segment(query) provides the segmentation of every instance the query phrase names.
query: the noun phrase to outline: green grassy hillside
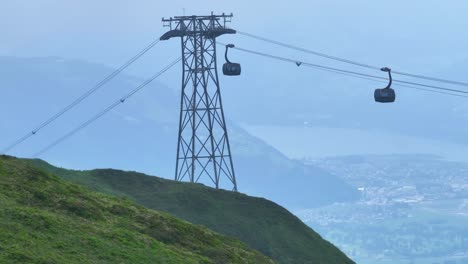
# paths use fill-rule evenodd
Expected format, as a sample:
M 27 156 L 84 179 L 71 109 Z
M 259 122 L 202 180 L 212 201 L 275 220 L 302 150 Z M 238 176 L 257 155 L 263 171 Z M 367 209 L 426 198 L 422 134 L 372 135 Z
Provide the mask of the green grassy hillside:
M 242 194 L 208 188 L 198 184 L 180 183 L 138 173 L 111 170 L 74 171 L 57 168 L 39 160 L 34 160 L 33 163 L 38 166 L 72 181 L 85 185 L 99 191 L 119 196 L 125 196 L 149 208 L 170 213 L 175 216 L 196 224 L 203 225 L 219 233 L 237 238 L 251 247 L 272 258 L 279 263 L 290 264 L 305 263 L 318 264 L 343 264 L 354 263 L 335 247 L 323 239 L 316 233 L 288 211 L 274 203 L 264 199 L 250 197 Z
M 270 259 L 250 249 L 238 240 L 219 235 L 203 227 L 198 227 L 163 213 L 148 209 L 129 200 L 93 192 L 84 187 L 70 183 L 50 173 L 32 166 L 28 162 L 0 155 L 0 263 L 153 263 L 253 263 L 274 263 Z

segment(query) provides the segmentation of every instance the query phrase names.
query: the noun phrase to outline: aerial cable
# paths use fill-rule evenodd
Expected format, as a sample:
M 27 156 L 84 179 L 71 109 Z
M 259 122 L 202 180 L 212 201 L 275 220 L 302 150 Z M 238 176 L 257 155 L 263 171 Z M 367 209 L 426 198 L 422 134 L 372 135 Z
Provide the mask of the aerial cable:
M 29 138 L 35 135 L 41 130 L 56 120 L 79 104 L 97 91 L 123 71 L 139 59 L 145 54 L 149 51 L 161 41 L 159 39 L 154 41 L 147 46 L 136 55 L 121 66 L 94 86 L 61 110 L 42 123 L 34 129 L 12 143 L 4 149 L 3 149 L 1 153 L 5 154 L 13 149 L 17 146 L 25 141 Z
M 428 89 L 429 88 L 422 88 L 414 86 L 402 84 L 397 84 L 393 86 L 395 87 L 399 87 L 412 89 L 417 90 L 434 93 L 451 96 L 468 98 L 468 96 L 464 95 L 440 91 Z M 376 82 L 381 83 L 387 83 L 382 78 L 378 76 L 370 77 L 366 77 L 353 74 L 349 73 L 345 73 L 337 71 L 331 70 L 322 69 L 322 70 L 327 71 L 333 73 L 360 79 Z
M 126 95 L 122 97 L 94 116 L 56 140 L 39 151 L 33 155 L 34 159 L 43 154 L 64 141 L 69 138 L 96 121 L 119 105 L 124 103 L 131 97 L 144 88 L 152 82 L 170 69 L 183 59 L 180 57 L 167 66 L 159 72 L 147 80 L 139 86 L 130 92 Z
M 322 57 L 354 65 L 367 68 L 376 70 L 380 70 L 380 67 L 378 67 L 346 59 L 334 56 L 329 55 L 324 53 L 314 51 L 299 47 L 281 42 L 254 35 L 249 33 L 238 31 L 236 33 L 246 36 L 259 40 L 266 42 L 268 42 L 276 45 L 303 52 Z
M 269 39 L 259 36 L 245 32 L 237 31 L 237 33 L 242 35 L 266 42 L 287 48 L 314 55 L 326 58 L 333 60 L 342 62 L 370 69 L 376 70 L 380 70 L 380 67 L 362 63 L 355 61 L 335 56 L 333 56 L 323 53 L 303 48 L 292 45 L 282 42 Z M 463 82 L 427 76 L 399 71 L 392 70 L 392 73 L 409 77 L 428 80 L 430 81 L 439 82 L 455 85 L 461 86 L 468 87 L 468 82 Z
M 309 67 L 316 68 L 322 70 L 328 70 L 337 72 L 346 73 L 358 76 L 367 77 L 384 80 L 387 80 L 387 78 L 382 77 L 369 74 L 361 73 L 358 72 L 331 67 L 318 64 L 310 63 L 289 58 L 279 56 L 268 53 L 261 52 L 243 48 L 237 46 L 232 48 L 243 52 L 265 57 L 285 62 L 292 63 L 298 66 L 302 66 L 303 65 Z M 417 86 L 450 92 L 468 94 L 468 91 L 461 90 L 448 88 L 432 85 L 424 84 L 413 82 L 398 80 L 393 80 L 393 82 L 402 84 L 406 84 L 410 85 Z M 226 45 L 222 43 L 218 42 L 220 45 Z

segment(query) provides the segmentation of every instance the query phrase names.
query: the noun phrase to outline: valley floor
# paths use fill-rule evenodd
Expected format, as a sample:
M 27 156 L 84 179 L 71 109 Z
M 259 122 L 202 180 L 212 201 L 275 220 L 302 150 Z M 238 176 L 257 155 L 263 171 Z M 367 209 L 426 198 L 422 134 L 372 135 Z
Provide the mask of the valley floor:
M 338 204 L 295 212 L 300 218 L 320 233 L 328 240 L 337 245 L 358 263 L 369 264 L 459 264 L 468 263 L 468 164 L 442 160 L 431 156 L 411 155 L 390 155 L 386 156 L 353 156 L 316 160 L 307 162 L 340 176 L 363 193 L 359 202 Z

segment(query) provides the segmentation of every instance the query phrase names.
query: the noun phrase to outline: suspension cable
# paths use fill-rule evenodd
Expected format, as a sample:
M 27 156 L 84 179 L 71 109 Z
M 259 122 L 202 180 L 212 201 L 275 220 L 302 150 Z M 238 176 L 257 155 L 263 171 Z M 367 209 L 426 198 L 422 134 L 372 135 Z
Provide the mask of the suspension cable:
M 456 94 L 448 92 L 433 90 L 427 88 L 423 88 L 409 85 L 401 84 L 395 84 L 397 85 L 393 85 L 393 87 L 400 87 L 412 89 L 417 90 L 434 93 L 451 96 L 468 98 L 468 96 L 466 95 Z M 386 81 L 382 80 L 381 77 L 376 76 L 371 78 L 372 77 L 366 77 L 352 74 L 348 73 L 345 73 L 337 71 L 322 69 L 322 70 L 337 74 L 348 76 L 355 78 L 367 80 L 380 83 L 386 83 Z
M 31 137 L 37 134 L 41 130 L 49 125 L 56 120 L 79 104 L 97 91 L 131 65 L 139 59 L 149 51 L 161 41 L 158 39 L 151 43 L 132 58 L 126 62 L 121 66 L 94 86 L 65 107 L 42 123 L 31 131 L 27 133 L 3 149 L 1 153 L 5 154 L 13 149 Z
M 33 155 L 34 158 L 36 158 L 74 135 L 81 130 L 87 127 L 99 119 L 107 113 L 119 105 L 124 103 L 128 99 L 144 88 L 156 79 L 162 75 L 183 59 L 180 57 L 164 68 L 159 72 L 147 80 L 139 86 L 121 98 L 110 105 L 102 111 L 67 133 L 42 149 Z
M 344 73 L 356 76 L 366 77 L 371 78 L 383 80 L 387 80 L 387 78 L 353 71 L 332 67 L 301 61 L 290 58 L 284 57 L 279 56 L 268 53 L 260 52 L 249 49 L 241 48 L 237 46 L 232 48 L 243 52 L 265 57 L 281 61 L 295 64 L 299 66 L 303 65 L 309 67 L 336 72 Z M 461 90 L 448 88 L 432 85 L 424 84 L 413 82 L 399 80 L 395 80 L 393 82 L 408 85 L 419 86 L 449 92 L 468 94 L 468 91 Z M 226 45 L 222 43 L 218 42 L 220 45 Z
M 370 69 L 380 70 L 380 67 L 362 63 L 355 61 L 347 59 L 341 57 L 333 56 L 323 53 L 307 49 L 292 45 L 282 42 L 266 38 L 253 34 L 240 31 L 236 32 L 240 34 L 248 37 L 266 42 L 287 48 L 310 54 L 326 58 L 333 60 L 342 62 Z M 399 71 L 392 70 L 392 73 L 409 77 L 428 80 L 430 81 L 439 82 L 455 85 L 466 87 L 468 87 L 468 82 L 463 82 L 427 76 Z

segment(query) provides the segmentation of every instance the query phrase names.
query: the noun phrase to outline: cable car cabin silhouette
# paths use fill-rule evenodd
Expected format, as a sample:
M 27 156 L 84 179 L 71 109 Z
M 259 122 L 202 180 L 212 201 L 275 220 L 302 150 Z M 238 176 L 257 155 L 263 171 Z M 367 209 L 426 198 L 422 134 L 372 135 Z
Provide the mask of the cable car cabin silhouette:
M 388 72 L 389 76 L 389 83 L 386 88 L 380 89 L 376 89 L 374 93 L 374 98 L 376 102 L 381 103 L 391 103 L 395 102 L 396 96 L 396 95 L 395 91 L 391 88 L 392 82 L 391 69 L 387 67 L 381 69 L 382 71 L 387 72 Z
M 393 89 L 389 88 L 386 88 L 382 89 L 376 89 L 374 93 L 374 97 L 376 102 L 383 103 L 391 103 L 395 102 L 396 96 L 395 92 Z
M 238 63 L 233 63 L 229 61 L 228 56 L 228 50 L 229 48 L 233 48 L 236 47 L 232 44 L 228 44 L 227 46 L 226 44 L 226 49 L 225 56 L 226 62 L 223 66 L 223 74 L 227 76 L 237 76 L 241 75 L 241 65 Z
M 223 74 L 227 76 L 239 76 L 241 73 L 241 67 L 239 63 L 225 63 L 223 66 Z

